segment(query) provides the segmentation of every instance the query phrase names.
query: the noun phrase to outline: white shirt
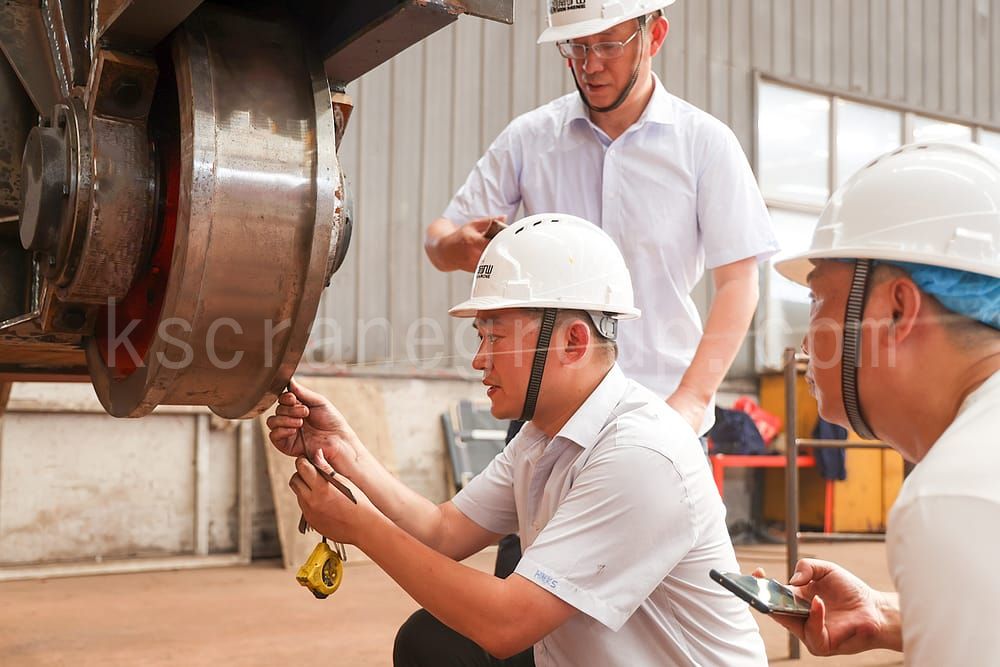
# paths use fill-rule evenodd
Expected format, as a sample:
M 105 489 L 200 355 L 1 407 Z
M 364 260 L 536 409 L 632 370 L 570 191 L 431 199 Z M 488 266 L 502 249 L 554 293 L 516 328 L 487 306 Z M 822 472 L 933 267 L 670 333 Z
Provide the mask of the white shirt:
M 766 665 L 764 645 L 747 605 L 709 579 L 709 570 L 739 571 L 724 519 L 725 511 L 696 436 L 679 415 L 653 393 L 628 379 L 616 365 L 555 437 L 550 440 L 530 422 L 493 461 L 452 500 L 459 510 L 485 529 L 502 534 L 518 531 L 525 552 L 515 572 L 581 611 L 534 646 L 537 666 Z
M 887 541 L 890 569 L 901 603 L 905 665 L 934 667 L 949 665 L 972 667 L 1000 664 L 1000 574 L 996 565 L 1000 554 L 1000 413 L 1000 371 L 966 398 L 957 416 L 907 478 L 890 514 Z
M 614 141 L 590 121 L 579 94 L 574 92 L 514 119 L 481 158 L 442 215 L 459 225 L 481 216 L 506 214 L 511 220 L 522 203 L 525 215 L 554 212 L 576 215 L 600 226 L 619 244 L 631 273 L 641 319 L 622 323 L 619 336 L 620 363 L 626 374 L 665 398 L 675 390 L 694 355 L 702 334 L 701 319 L 690 293 L 707 268 L 714 268 L 750 257 L 764 260 L 779 249 L 756 181 L 735 135 L 721 121 L 668 93 L 657 78 L 652 98 L 638 121 Z M 715 413 L 709 405 L 702 433 L 711 426 Z

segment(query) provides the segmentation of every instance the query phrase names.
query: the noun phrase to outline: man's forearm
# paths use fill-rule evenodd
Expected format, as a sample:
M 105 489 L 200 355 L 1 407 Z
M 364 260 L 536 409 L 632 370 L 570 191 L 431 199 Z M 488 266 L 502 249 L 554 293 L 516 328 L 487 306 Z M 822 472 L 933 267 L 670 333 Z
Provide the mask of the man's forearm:
M 679 390 L 690 392 L 706 405 L 717 390 L 736 357 L 751 324 L 758 300 L 759 291 L 754 270 L 752 280 L 732 280 L 720 285 L 711 304 L 703 335 L 691 364 L 680 382 Z
M 416 539 L 432 548 L 437 548 L 441 538 L 441 511 L 437 505 L 410 489 L 372 458 L 363 468 L 359 479 L 353 480 L 378 509 L 393 522 Z
M 447 218 L 442 217 L 433 221 L 427 228 L 424 245 L 426 254 L 431 262 L 439 271 L 451 271 L 462 268 L 454 264 L 453 259 L 448 256 L 446 249 L 442 246 L 441 240 L 457 230 L 458 226 Z

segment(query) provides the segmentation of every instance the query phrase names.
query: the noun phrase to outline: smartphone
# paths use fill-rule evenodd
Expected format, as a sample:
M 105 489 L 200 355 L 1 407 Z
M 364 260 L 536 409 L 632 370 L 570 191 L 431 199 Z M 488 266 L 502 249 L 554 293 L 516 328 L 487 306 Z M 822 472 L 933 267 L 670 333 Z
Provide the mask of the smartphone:
M 709 575 L 712 579 L 748 603 L 755 609 L 763 613 L 783 614 L 807 617 L 810 611 L 810 603 L 795 594 L 786 586 L 772 579 L 766 579 L 738 573 L 722 573 L 712 568 Z

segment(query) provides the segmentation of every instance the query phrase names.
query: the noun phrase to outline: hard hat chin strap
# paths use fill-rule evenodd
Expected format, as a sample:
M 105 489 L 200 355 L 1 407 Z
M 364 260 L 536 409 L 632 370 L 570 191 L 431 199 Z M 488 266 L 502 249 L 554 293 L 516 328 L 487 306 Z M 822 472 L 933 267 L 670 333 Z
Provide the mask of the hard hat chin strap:
M 612 104 L 602 107 L 593 106 L 588 99 L 578 81 L 575 69 L 571 67 L 571 72 L 578 92 L 585 105 L 592 111 L 598 113 L 606 113 L 614 110 L 620 107 L 627 99 L 634 87 L 637 81 L 645 49 L 645 42 L 647 19 L 643 17 L 640 21 L 640 28 L 642 32 L 640 36 L 640 49 L 638 57 L 629 80 L 625 88 Z
M 842 397 L 845 410 L 852 428 L 861 437 L 867 439 L 877 439 L 863 417 L 860 404 L 858 382 L 858 371 L 861 365 L 862 323 L 868 292 L 868 288 L 873 267 L 873 261 L 869 259 L 858 259 L 855 264 L 854 273 L 845 311 L 842 361 L 841 365 Z
M 543 310 L 540 327 L 527 390 L 520 420 L 527 423 L 533 418 L 540 390 L 549 347 L 557 316 L 558 310 L 553 308 L 547 308 Z

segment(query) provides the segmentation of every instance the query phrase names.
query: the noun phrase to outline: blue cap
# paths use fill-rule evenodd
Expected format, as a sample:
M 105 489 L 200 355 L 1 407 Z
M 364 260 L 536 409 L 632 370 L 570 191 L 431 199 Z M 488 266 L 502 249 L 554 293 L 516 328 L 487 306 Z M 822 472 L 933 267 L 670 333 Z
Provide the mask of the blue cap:
M 981 322 L 1000 330 L 1000 278 L 972 272 L 917 263 L 892 261 L 883 263 L 900 267 L 908 272 L 912 280 L 922 291 L 933 296 L 948 310 Z

